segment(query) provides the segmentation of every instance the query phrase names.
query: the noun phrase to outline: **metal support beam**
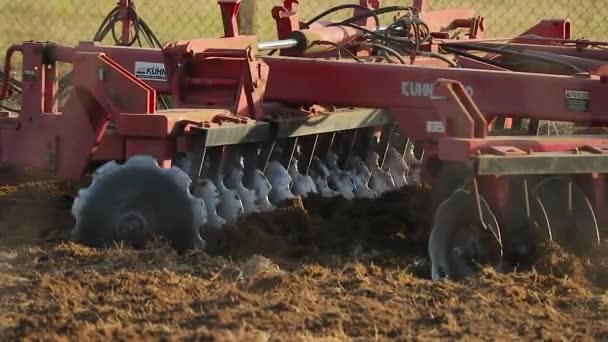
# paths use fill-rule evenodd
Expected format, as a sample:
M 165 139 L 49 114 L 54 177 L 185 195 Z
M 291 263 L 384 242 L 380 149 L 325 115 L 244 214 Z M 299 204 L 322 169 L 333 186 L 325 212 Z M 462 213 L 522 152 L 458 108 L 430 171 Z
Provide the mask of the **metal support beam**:
M 608 173 L 608 154 L 600 154 L 585 152 L 574 153 L 546 152 L 538 152 L 527 155 L 502 156 L 496 155 L 484 155 L 472 157 L 476 174 L 481 175 L 522 175 L 563 174 Z

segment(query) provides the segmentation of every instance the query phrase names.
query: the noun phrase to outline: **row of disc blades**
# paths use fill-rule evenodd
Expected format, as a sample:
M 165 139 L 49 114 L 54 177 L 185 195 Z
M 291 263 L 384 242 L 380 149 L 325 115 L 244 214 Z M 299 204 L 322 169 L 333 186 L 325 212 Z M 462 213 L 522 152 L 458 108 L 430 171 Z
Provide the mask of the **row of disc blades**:
M 390 148 L 384 165 L 387 170 L 379 166 L 377 156 L 372 153 L 364 160 L 352 157 L 344 171 L 336 166 L 335 155 L 328 154 L 325 161 L 316 160 L 316 165 L 307 176 L 298 172 L 296 159 L 289 166 L 289 170 L 276 161 L 271 161 L 264 172 L 257 170 L 254 189 L 245 188 L 242 182 L 243 170 L 237 167 L 214 181 L 205 177 L 193 185 L 185 167 L 161 168 L 153 158 L 146 156 L 134 156 L 122 164 L 111 161 L 96 170 L 90 186 L 79 191 L 71 209 L 77 223 L 72 232 L 74 240 L 90 246 L 106 246 L 116 241 L 124 241 L 136 247 L 142 247 L 155 236 L 165 239 L 177 249 L 206 248 L 205 234 L 208 229 L 220 229 L 225 223 L 235 223 L 242 214 L 272 210 L 284 200 L 313 193 L 326 197 L 341 196 L 348 199 L 361 198 L 372 198 L 405 185 L 412 181 L 408 176 L 410 166 L 395 149 Z M 433 279 L 460 279 L 469 275 L 481 264 L 489 264 L 499 268 L 510 257 L 522 258 L 531 253 L 540 241 L 553 240 L 576 253 L 582 253 L 599 244 L 599 229 L 594 211 L 584 192 L 567 177 L 547 177 L 536 182 L 524 199 L 517 197 L 518 191 L 511 192 L 512 214 L 510 227 L 500 227 L 494 214 L 485 200 L 469 188 L 458 187 L 437 207 L 428 246 Z M 514 178 L 514 189 L 521 189 L 521 184 Z

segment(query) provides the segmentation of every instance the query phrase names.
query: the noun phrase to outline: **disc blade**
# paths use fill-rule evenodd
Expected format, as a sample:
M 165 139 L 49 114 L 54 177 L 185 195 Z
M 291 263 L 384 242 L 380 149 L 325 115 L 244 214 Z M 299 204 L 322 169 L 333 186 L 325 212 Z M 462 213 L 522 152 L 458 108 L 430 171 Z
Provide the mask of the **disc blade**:
M 599 230 L 595 214 L 590 202 L 581 188 L 567 177 L 551 177 L 545 179 L 537 184 L 533 191 L 533 195 L 542 205 L 546 212 L 547 218 L 550 226 L 552 239 L 569 251 L 578 254 L 583 254 L 587 253 L 600 243 Z
M 530 189 L 532 185 L 539 181 L 533 177 L 527 177 L 511 176 L 510 181 L 509 195 L 510 201 L 509 203 L 510 213 L 507 227 L 503 222 L 503 232 L 508 232 L 508 236 L 503 238 L 504 248 L 504 260 L 520 267 L 524 265 L 528 265 L 535 259 L 538 245 L 544 241 L 551 240 L 551 230 L 547 215 L 542 203 L 534 196 L 530 196 Z
M 206 220 L 205 208 L 202 200 L 194 198 L 189 191 L 190 182 L 188 176 L 177 168 L 161 169 L 153 158 L 139 156 L 116 168 L 112 167 L 112 172 L 99 173 L 89 188 L 80 190 L 78 199 L 74 203 L 73 213 L 77 222 L 71 234 L 74 240 L 85 245 L 100 247 L 110 245 L 114 242 L 124 242 L 135 247 L 143 247 L 145 243 L 156 237 L 163 238 L 178 250 L 197 248 L 204 248 L 205 243 L 200 236 L 200 229 Z
M 480 202 L 483 224 L 479 224 L 475 211 L 477 210 L 475 198 L 472 193 L 461 188 L 457 190 L 448 198 L 438 206 L 434 218 L 434 223 L 429 242 L 429 253 L 431 257 L 432 271 L 432 279 L 436 280 L 445 277 L 451 280 L 460 280 L 476 272 L 480 265 L 489 265 L 495 267 L 499 266 L 502 258 L 502 245 L 499 225 L 491 209 L 484 199 L 480 197 Z

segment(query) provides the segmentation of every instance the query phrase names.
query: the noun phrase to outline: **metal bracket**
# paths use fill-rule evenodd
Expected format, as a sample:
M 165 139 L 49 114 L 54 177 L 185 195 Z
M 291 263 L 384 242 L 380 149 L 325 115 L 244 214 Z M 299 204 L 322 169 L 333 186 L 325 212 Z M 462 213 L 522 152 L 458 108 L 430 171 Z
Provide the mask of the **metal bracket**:
M 434 107 L 440 115 L 440 117 L 444 117 L 448 124 L 446 131 L 450 136 L 464 138 L 485 138 L 488 133 L 488 125 L 487 121 L 461 82 L 447 79 L 439 79 L 435 84 L 433 94 L 437 95 L 432 97 Z

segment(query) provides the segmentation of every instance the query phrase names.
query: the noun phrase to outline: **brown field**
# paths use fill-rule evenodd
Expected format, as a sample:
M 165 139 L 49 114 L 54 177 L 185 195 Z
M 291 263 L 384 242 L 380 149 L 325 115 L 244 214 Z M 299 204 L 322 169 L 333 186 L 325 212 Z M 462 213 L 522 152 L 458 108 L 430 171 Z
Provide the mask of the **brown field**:
M 155 243 L 141 251 L 118 245 L 109 249 L 91 249 L 66 241 L 73 221 L 69 213 L 70 201 L 62 196 L 62 189 L 53 182 L 22 182 L 14 186 L 2 187 L 0 202 L 0 340 L 120 340 L 125 341 L 148 340 L 241 340 L 252 341 L 437 340 L 604 340 L 608 339 L 608 249 L 603 248 L 588 259 L 575 258 L 548 244 L 532 271 L 502 274 L 487 269 L 463 283 L 431 282 L 426 254 L 428 192 L 407 189 L 389 194 L 377 201 L 305 201 L 303 206 L 297 203 L 269 215 L 247 217 L 235 227 L 229 227 L 223 247 L 208 252 L 192 252 L 180 255 L 160 243 Z

